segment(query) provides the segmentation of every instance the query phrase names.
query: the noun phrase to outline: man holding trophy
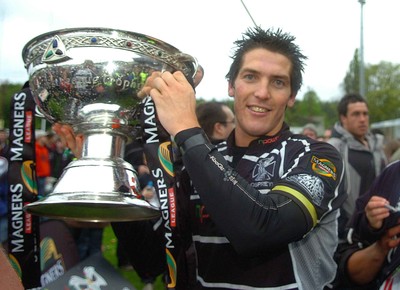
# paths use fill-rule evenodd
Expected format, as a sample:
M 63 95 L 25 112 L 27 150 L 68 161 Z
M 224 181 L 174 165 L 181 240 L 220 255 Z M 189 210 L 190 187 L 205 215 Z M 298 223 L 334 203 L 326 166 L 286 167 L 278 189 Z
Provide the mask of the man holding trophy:
M 291 133 L 288 125 L 284 122 L 285 110 L 294 105 L 296 95 L 302 84 L 303 63 L 306 58 L 294 42 L 294 37 L 279 30 L 256 28 L 248 29 L 236 43 L 232 64 L 227 75 L 229 96 L 233 97 L 236 120 L 236 127 L 227 141 L 216 146 L 211 144 L 198 123 L 195 112 L 196 104 L 195 92 L 186 72 L 180 69 L 154 69 L 137 95 L 146 102 L 149 98 L 154 102 L 159 122 L 173 139 L 180 153 L 183 167 L 176 185 L 176 207 L 183 252 L 193 241 L 196 251 L 196 269 L 188 269 L 186 274 L 181 271 L 174 282 L 167 281 L 169 288 L 182 289 L 324 289 L 335 277 L 336 265 L 332 257 L 337 245 L 337 222 L 338 210 L 345 197 L 338 195 L 338 187 L 342 184 L 343 166 L 338 152 L 329 144 Z M 164 236 L 153 229 L 154 223 L 150 219 L 125 223 L 114 220 L 113 228 L 117 237 L 127 250 L 135 270 L 160 274 L 166 271 Z M 56 120 L 53 129 L 76 154 L 86 153 L 85 139 L 70 126 Z M 184 267 L 185 258 L 176 258 L 175 268 Z M 196 281 L 187 281 L 192 270 L 196 272 Z M 158 172 L 149 166 L 154 176 Z

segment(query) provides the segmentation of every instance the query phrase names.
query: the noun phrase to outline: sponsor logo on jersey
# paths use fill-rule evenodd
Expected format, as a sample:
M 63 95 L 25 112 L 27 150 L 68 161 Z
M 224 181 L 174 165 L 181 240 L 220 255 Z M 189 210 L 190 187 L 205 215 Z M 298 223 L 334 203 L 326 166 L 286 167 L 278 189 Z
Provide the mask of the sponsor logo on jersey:
M 329 160 L 327 159 L 320 159 L 315 156 L 312 156 L 311 160 L 312 166 L 313 171 L 318 174 L 323 176 L 330 177 L 334 180 L 337 178 L 336 169 L 335 165 Z
M 264 145 L 273 143 L 277 141 L 280 137 L 281 136 L 276 136 L 274 137 L 261 140 L 259 140 L 259 143 Z

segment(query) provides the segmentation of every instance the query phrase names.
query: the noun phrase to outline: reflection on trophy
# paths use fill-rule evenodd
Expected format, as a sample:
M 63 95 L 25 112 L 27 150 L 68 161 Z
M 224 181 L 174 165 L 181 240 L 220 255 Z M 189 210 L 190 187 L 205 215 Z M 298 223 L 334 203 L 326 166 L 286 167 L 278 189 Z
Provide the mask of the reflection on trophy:
M 140 130 L 139 120 L 141 99 L 137 95 L 143 86 L 148 76 L 154 71 L 182 71 L 190 81 L 194 81 L 198 66 L 195 59 L 163 41 L 138 33 L 104 28 L 75 28 L 49 32 L 36 37 L 26 44 L 23 50 L 23 59 L 29 75 L 30 88 L 39 109 L 50 123 L 58 122 L 71 125 L 75 132 L 84 136 L 83 156 L 69 164 L 56 184 L 52 193 L 40 200 L 27 205 L 25 209 L 30 213 L 44 216 L 82 221 L 124 221 L 149 219 L 159 216 L 159 210 L 141 197 L 137 175 L 132 166 L 123 160 L 125 144 L 131 138 L 135 138 Z

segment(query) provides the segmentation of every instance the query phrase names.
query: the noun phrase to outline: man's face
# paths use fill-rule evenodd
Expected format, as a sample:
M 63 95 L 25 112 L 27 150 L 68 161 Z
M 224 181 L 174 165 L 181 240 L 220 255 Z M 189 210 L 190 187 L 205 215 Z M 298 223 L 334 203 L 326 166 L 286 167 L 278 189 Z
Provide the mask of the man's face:
M 366 103 L 362 102 L 357 102 L 348 104 L 347 112 L 347 116 L 340 116 L 341 122 L 344 128 L 350 133 L 357 139 L 363 139 L 367 133 L 369 128 L 369 112 Z
M 235 98 L 235 102 L 236 128 L 235 132 L 236 144 L 239 146 L 248 146 L 251 141 L 263 135 L 273 136 L 281 129 L 284 118 L 285 108 L 294 106 L 295 96 L 291 92 L 291 81 L 290 77 L 291 63 L 289 59 L 284 55 L 260 48 L 249 51 L 244 55 L 242 65 L 237 76 L 232 85 L 229 85 L 229 95 Z

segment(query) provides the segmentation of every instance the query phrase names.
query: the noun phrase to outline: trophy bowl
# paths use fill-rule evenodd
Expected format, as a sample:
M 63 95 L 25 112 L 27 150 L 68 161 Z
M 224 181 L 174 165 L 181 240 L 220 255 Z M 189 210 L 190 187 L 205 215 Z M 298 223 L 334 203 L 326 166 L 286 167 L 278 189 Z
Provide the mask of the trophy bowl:
M 22 55 L 29 77 L 29 85 L 38 108 L 49 122 L 67 124 L 71 126 L 76 134 L 82 134 L 84 142 L 82 156 L 68 165 L 54 187 L 53 191 L 41 199 L 25 206 L 25 210 L 30 213 L 55 218 L 96 222 L 141 220 L 154 218 L 160 215 L 159 209 L 141 198 L 137 175 L 132 165 L 123 160 L 125 144 L 129 140 L 137 136 L 140 129 L 141 98 L 137 97 L 148 76 L 154 71 L 182 71 L 189 81 L 193 83 L 199 66 L 195 58 L 160 40 L 143 34 L 107 28 L 69 28 L 50 32 L 37 36 L 24 46 Z

